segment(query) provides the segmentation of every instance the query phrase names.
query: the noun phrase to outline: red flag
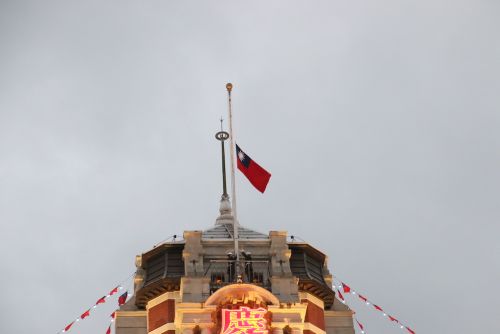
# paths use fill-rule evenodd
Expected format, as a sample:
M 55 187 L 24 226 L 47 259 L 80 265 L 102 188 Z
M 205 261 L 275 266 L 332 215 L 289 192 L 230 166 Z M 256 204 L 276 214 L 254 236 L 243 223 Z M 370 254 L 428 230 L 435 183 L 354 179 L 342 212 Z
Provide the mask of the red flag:
M 351 289 L 349 286 L 342 282 L 342 285 L 344 293 L 348 293 L 352 290 Z
M 378 310 L 383 312 L 382 308 L 377 305 L 373 304 L 374 308 Z
M 109 316 L 113 319 L 115 319 L 116 315 L 116 312 L 114 312 Z
M 415 334 L 415 331 L 414 331 L 408 327 L 405 327 L 410 333 Z
M 90 309 L 86 311 L 79 317 L 82 319 L 82 320 L 89 316 L 90 314 Z
M 72 326 L 74 323 L 74 321 L 72 322 L 68 325 L 67 325 L 63 331 L 64 332 L 65 332 L 69 331 Z
M 395 318 L 389 315 L 388 316 L 391 321 L 394 321 L 398 323 L 399 321 Z
M 109 296 L 111 296 L 116 293 L 118 292 L 119 286 L 116 287 L 112 290 L 109 292 Z
M 106 296 L 105 296 L 101 298 L 96 302 L 95 306 L 96 305 L 100 305 L 99 304 L 105 303 L 106 299 Z
M 106 334 L 111 334 L 111 325 L 109 325 L 108 330 L 107 328 Z
M 118 305 L 120 306 L 124 304 L 125 304 L 127 297 L 128 293 L 127 291 L 119 297 L 118 301 Z
M 341 290 L 337 290 L 339 298 L 343 301 L 345 301 L 344 297 L 343 296 L 340 291 Z
M 364 330 L 364 326 L 356 319 L 356 321 L 361 330 Z
M 367 302 L 367 298 L 363 297 L 362 295 L 358 294 L 359 298 L 363 300 L 365 302 Z
M 237 163 L 237 167 L 247 178 L 254 187 L 262 193 L 264 193 L 271 176 L 271 174 L 264 169 L 254 161 L 244 152 L 236 144 Z

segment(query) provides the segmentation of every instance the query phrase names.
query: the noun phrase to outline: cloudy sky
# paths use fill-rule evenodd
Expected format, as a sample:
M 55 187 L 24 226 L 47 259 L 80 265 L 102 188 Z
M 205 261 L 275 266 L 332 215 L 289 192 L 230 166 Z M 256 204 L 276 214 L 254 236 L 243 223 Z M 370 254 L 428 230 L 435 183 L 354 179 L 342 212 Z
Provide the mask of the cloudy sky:
M 225 82 L 234 82 L 234 132 L 241 147 L 273 175 L 265 195 L 258 194 L 241 175 L 236 175 L 240 224 L 262 232 L 285 229 L 328 253 L 331 271 L 421 333 L 493 333 L 499 331 L 500 231 L 500 2 L 494 0 L 264 1 L 188 1 L 130 0 L 46 1 L 0 0 L 0 250 L 3 260 L 1 274 L 0 333 L 56 333 L 134 270 L 134 257 L 171 235 L 214 225 L 221 191 L 219 144 L 213 137 L 227 111 Z M 369 333 L 401 333 L 399 329 L 353 298 L 350 302 Z M 73 334 L 104 333 L 113 307 L 110 303 L 71 330 Z

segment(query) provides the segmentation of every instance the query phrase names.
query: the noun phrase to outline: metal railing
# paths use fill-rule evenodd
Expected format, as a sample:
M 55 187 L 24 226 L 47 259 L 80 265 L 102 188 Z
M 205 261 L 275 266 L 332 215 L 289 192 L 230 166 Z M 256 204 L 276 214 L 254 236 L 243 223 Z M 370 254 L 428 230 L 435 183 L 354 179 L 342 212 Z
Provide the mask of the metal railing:
M 269 261 L 251 260 L 240 260 L 240 277 L 236 277 L 236 270 L 237 260 L 210 260 L 208 265 L 204 273 L 204 277 L 210 277 L 210 284 L 211 292 L 213 292 L 219 288 L 229 284 L 240 282 L 254 284 L 264 287 L 270 287 L 270 274 Z

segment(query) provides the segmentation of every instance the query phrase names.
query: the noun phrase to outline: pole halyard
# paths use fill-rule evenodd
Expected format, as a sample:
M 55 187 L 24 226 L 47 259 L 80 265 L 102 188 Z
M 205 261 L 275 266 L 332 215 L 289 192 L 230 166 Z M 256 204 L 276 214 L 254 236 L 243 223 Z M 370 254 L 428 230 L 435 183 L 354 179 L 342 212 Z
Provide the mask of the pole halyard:
M 235 181 L 235 142 L 233 130 L 232 115 L 232 108 L 231 93 L 233 86 L 231 83 L 227 83 L 226 87 L 228 94 L 228 106 L 229 122 L 230 144 L 231 170 L 231 176 L 232 198 L 233 224 L 233 235 L 235 252 L 236 258 L 235 273 L 235 277 L 238 282 L 240 279 L 240 262 L 239 239 L 239 224 L 237 216 L 236 194 Z

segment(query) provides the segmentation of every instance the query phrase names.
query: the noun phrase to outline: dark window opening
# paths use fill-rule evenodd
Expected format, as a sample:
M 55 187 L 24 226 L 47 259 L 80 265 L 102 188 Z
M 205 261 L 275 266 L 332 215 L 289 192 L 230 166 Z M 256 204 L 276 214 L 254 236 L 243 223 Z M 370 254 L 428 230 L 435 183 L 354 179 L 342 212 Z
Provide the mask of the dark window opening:
M 251 278 L 251 281 L 252 283 L 261 284 L 264 282 L 264 277 L 262 272 L 254 272 Z
M 211 282 L 217 284 L 221 284 L 225 282 L 225 277 L 224 273 L 218 272 L 211 274 Z

